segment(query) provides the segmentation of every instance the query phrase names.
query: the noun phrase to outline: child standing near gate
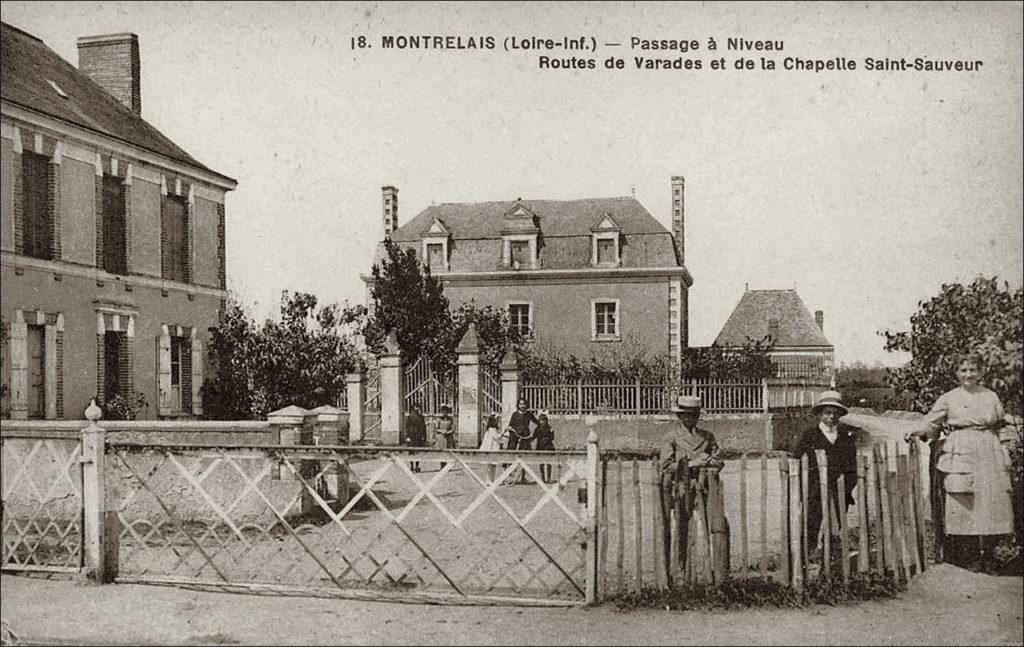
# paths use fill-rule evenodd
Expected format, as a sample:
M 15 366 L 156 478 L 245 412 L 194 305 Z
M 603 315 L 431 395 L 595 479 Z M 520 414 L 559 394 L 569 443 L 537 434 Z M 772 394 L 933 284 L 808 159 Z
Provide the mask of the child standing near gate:
M 486 451 L 498 451 L 502 449 L 502 439 L 504 435 L 499 430 L 500 421 L 498 415 L 490 415 L 488 419 L 487 424 L 479 449 Z M 495 480 L 497 463 L 491 461 L 487 461 L 488 485 Z
M 437 421 L 437 426 L 435 438 L 435 449 L 442 450 L 452 449 L 456 447 L 454 435 L 454 423 L 451 406 L 446 405 L 441 406 L 441 414 Z M 442 461 L 439 465 L 439 469 L 443 469 L 447 463 Z

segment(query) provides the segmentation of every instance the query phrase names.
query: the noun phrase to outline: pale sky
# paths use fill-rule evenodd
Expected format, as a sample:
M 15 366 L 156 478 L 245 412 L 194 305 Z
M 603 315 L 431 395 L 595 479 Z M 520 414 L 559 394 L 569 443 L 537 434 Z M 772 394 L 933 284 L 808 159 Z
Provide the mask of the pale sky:
M 669 227 L 671 175 L 686 177 L 686 264 L 696 281 L 690 293 L 691 346 L 711 343 L 745 289 L 796 288 L 810 311 L 825 310 L 825 330 L 841 361 L 901 361 L 883 351 L 878 329 L 906 329 L 919 301 L 937 294 L 942 284 L 994 275 L 1021 286 L 1024 159 L 1022 155 L 1022 4 L 748 4 L 588 3 L 402 4 L 111 2 L 47 3 L 4 1 L 1 19 L 41 38 L 64 58 L 77 65 L 76 37 L 129 31 L 141 39 L 143 117 L 200 161 L 240 182 L 227 199 L 227 285 L 259 315 L 274 309 L 282 289 L 310 291 L 325 301 L 364 303 L 360 273 L 368 273 L 381 232 L 381 185 L 399 187 L 400 224 L 432 203 L 635 195 L 659 221 Z M 540 70 L 537 51 L 505 52 L 505 37 L 580 37 L 596 40 L 598 51 L 578 53 L 597 62 L 594 70 Z M 380 38 L 390 35 L 494 36 L 493 51 L 385 51 Z M 734 60 L 754 58 L 851 59 L 856 71 L 734 70 Z M 979 72 L 867 71 L 867 58 L 984 61 Z M 700 41 L 697 52 L 642 52 L 629 48 L 631 37 Z M 701 71 L 635 69 L 633 56 L 701 59 Z M 783 52 L 736 52 L 725 47 L 727 37 L 784 41 Z M 372 48 L 353 51 L 350 38 L 366 35 Z M 603 69 L 610 56 L 625 58 L 625 70 Z M 709 62 L 722 56 L 730 69 L 712 70 Z M 707 51 L 710 36 L 720 49 Z

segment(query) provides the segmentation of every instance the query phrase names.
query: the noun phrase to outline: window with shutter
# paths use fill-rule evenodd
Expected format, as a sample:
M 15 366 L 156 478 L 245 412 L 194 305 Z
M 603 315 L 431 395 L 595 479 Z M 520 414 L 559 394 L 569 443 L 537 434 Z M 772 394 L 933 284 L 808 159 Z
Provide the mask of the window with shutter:
M 25 150 L 22 154 L 22 171 L 23 241 L 24 255 L 47 260 L 52 260 L 52 224 L 48 204 L 51 159 L 45 156 Z
M 183 282 L 188 281 L 188 255 L 187 206 L 186 199 L 180 196 L 169 196 L 162 196 L 161 208 L 162 246 L 162 258 L 163 278 Z
M 103 269 L 113 274 L 127 274 L 126 242 L 125 187 L 123 180 L 113 176 L 104 176 L 102 181 L 103 191 L 102 207 L 103 211 L 103 221 L 102 225 L 103 239 Z

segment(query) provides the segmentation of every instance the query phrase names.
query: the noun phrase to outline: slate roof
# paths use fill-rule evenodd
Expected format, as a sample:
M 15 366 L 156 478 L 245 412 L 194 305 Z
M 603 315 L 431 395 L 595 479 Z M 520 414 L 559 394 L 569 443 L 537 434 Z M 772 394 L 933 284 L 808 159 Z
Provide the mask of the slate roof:
M 520 204 L 536 215 L 541 233 L 539 241 L 541 262 L 544 269 L 568 269 L 590 267 L 591 249 L 591 228 L 598 226 L 608 213 L 621 228 L 622 242 L 622 267 L 679 267 L 672 235 L 634 197 L 613 197 L 561 201 L 549 200 L 518 200 L 472 203 L 445 203 L 428 207 L 392 233 L 392 240 L 405 246 L 418 243 L 436 217 L 451 231 L 451 271 L 500 270 L 502 232 L 505 214 Z
M 715 341 L 718 345 L 741 345 L 749 338 L 755 340 L 763 339 L 768 333 L 769 318 L 779 319 L 779 335 L 775 342 L 776 347 L 807 346 L 832 346 L 821 330 L 795 290 L 789 289 L 780 290 L 752 290 L 746 291 L 720 332 Z
M 0 96 L 3 100 L 130 144 L 173 160 L 233 180 L 206 167 L 182 149 L 35 37 L 6 23 L 0 23 Z M 61 97 L 48 81 L 55 82 L 68 97 Z

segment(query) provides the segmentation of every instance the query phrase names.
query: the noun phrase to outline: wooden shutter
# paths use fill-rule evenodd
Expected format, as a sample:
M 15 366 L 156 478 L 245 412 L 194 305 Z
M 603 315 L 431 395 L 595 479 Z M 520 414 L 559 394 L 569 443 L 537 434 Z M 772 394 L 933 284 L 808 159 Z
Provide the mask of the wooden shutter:
M 166 326 L 161 326 L 161 332 L 156 339 L 157 378 L 158 394 L 157 400 L 158 404 L 158 416 L 170 416 L 172 412 L 171 369 L 171 338 Z
M 28 324 L 17 322 L 12 322 L 9 327 L 10 361 L 11 370 L 10 397 L 11 419 L 23 419 L 27 417 L 28 363 L 27 334 Z
M 201 387 L 203 380 L 203 365 L 202 346 L 201 342 L 195 334 L 193 328 L 193 335 L 191 339 L 191 399 L 192 413 L 197 416 L 202 414 Z

